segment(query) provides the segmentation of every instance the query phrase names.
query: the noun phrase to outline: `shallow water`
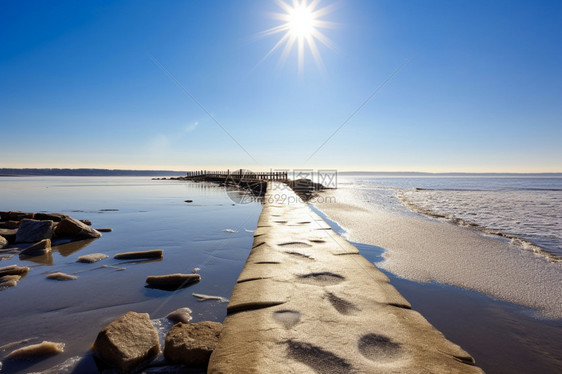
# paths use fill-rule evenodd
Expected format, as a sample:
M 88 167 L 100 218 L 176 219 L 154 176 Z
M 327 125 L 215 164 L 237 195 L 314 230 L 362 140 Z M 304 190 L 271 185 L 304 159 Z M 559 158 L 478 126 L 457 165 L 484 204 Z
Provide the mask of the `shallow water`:
M 17 257 L 0 262 L 0 266 L 15 264 L 31 267 L 31 271 L 13 288 L 0 291 L 0 345 L 32 337 L 31 344 L 45 340 L 67 343 L 64 354 L 43 360 L 24 363 L 3 362 L 2 373 L 44 370 L 87 353 L 99 330 L 114 319 L 128 311 L 149 313 L 152 319 L 158 319 L 181 307 L 188 307 L 193 310 L 193 321 L 209 320 L 222 322 L 226 314 L 226 304 L 217 300 L 199 301 L 192 293 L 229 297 L 248 255 L 261 208 L 260 203 L 234 204 L 222 188 L 211 184 L 173 181 L 153 181 L 145 177 L 26 177 L 22 178 L 0 178 L 0 210 L 42 211 L 66 213 L 78 219 L 90 219 L 93 227 L 111 227 L 113 231 L 81 247 L 64 246 L 54 250 L 51 258 L 42 263 L 21 260 Z M 195 285 L 174 292 L 145 288 L 146 276 L 174 273 L 191 273 L 195 267 L 203 279 Z M 112 256 L 120 252 L 163 248 L 163 260 L 142 262 L 115 260 Z M 109 258 L 93 264 L 75 263 L 79 256 L 96 252 L 106 253 Z M 78 275 L 78 280 L 62 282 L 45 279 L 46 274 L 57 271 Z M 0 351 L 0 361 L 11 351 Z M 92 361 L 85 367 L 92 369 Z M 189 198 L 193 203 L 184 203 Z

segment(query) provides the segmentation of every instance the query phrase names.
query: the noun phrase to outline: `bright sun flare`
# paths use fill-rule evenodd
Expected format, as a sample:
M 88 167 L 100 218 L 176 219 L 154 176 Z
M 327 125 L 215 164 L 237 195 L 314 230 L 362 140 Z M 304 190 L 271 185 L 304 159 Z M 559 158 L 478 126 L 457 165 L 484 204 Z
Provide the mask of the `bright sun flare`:
M 284 22 L 281 25 L 274 27 L 259 34 L 261 37 L 284 32 L 284 34 L 281 38 L 264 57 L 262 61 L 268 57 L 279 48 L 284 45 L 283 51 L 281 57 L 281 63 L 286 60 L 295 43 L 297 47 L 298 65 L 298 71 L 302 72 L 304 65 L 304 60 L 305 48 L 309 49 L 318 67 L 324 71 L 324 65 L 317 46 L 317 41 L 331 48 L 333 43 L 318 29 L 333 27 L 333 23 L 319 19 L 331 11 L 331 6 L 317 9 L 320 0 L 313 0 L 309 2 L 306 0 L 292 0 L 292 4 L 288 4 L 281 0 L 277 0 L 278 4 L 285 13 L 274 13 L 273 17 Z
M 299 5 L 297 7 L 293 8 L 289 14 L 288 13 L 289 19 L 288 24 L 291 34 L 295 37 L 309 37 L 314 30 L 314 22 L 315 20 L 312 11 L 305 6 Z

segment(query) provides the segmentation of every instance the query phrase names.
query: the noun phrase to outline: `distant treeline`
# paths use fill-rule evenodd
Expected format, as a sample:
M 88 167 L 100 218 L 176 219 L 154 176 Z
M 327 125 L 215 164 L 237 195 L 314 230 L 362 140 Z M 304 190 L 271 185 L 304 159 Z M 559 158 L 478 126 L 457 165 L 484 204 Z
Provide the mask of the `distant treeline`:
M 0 168 L 0 176 L 182 176 L 186 175 L 186 172 L 180 171 L 150 170 L 120 170 L 116 169 L 112 170 L 108 169 L 88 169 L 84 168 L 78 169 L 41 168 L 27 168 L 23 169 L 9 168 Z

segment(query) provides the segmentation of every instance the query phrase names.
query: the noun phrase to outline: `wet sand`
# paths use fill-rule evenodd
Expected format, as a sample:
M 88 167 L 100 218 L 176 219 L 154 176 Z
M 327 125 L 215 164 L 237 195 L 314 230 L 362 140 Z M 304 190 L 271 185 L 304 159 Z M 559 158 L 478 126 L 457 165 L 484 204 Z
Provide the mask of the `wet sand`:
M 343 189 L 328 192 L 337 198 L 337 203 L 327 201 L 314 204 L 325 213 L 320 215 L 338 222 L 327 220 L 340 232 L 347 231 L 348 238 L 357 245 L 363 255 L 385 271 L 398 291 L 426 318 L 449 338 L 467 350 L 487 373 L 559 373 L 562 369 L 562 318 L 546 319 L 545 315 L 560 317 L 562 303 L 558 302 L 561 277 L 556 277 L 557 270 L 530 253 L 509 247 L 509 243 L 495 239 L 484 237 L 466 228 L 457 227 L 451 224 L 412 215 L 405 216 L 370 206 L 368 210 L 354 202 L 349 196 L 353 191 Z M 488 256 L 476 259 L 485 250 L 496 250 L 495 256 L 508 254 L 507 258 Z M 493 297 L 466 288 L 479 285 Z M 533 260 L 519 271 L 515 266 L 522 260 Z M 455 256 L 454 248 L 463 247 L 467 250 L 462 256 Z M 527 306 L 516 305 L 514 301 Z M 532 289 L 538 287 L 540 293 Z M 547 268 L 546 274 L 540 272 Z

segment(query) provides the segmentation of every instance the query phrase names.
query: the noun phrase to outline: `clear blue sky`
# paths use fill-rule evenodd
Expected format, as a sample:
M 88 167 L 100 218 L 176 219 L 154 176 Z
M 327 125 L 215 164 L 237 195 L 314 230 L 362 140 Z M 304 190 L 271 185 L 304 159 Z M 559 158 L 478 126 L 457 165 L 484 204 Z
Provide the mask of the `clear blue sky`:
M 296 47 L 292 49 L 285 62 L 281 63 L 282 47 L 260 62 L 283 34 L 257 37 L 258 33 L 283 23 L 270 14 L 283 11 L 274 0 L 126 1 L 0 1 L 0 167 L 82 167 L 189 170 L 207 168 L 327 168 L 340 170 L 550 172 L 562 172 L 562 1 L 486 1 L 482 0 L 422 1 L 320 0 L 318 8 L 334 5 L 321 19 L 338 24 L 334 27 L 318 29 L 333 42 L 333 48 L 318 44 L 325 70 L 315 64 L 309 49 L 305 49 L 303 71 L 298 70 Z M 407 64 L 310 159 L 311 154 L 406 60 Z M 241 146 L 237 145 L 152 59 L 159 61 Z

